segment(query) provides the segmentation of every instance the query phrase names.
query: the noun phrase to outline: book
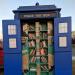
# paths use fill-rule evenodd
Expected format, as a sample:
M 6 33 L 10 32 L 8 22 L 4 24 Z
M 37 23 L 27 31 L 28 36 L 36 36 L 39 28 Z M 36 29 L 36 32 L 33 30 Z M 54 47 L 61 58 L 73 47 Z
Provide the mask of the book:
M 48 69 L 47 65 L 42 65 L 41 68 L 42 71 L 48 71 Z
M 34 25 L 30 25 L 29 28 L 30 32 L 31 31 L 35 30 L 35 26 Z
M 30 53 L 30 55 L 35 55 L 35 50 L 32 49 Z
M 41 23 L 40 26 L 40 31 L 47 30 L 47 25 L 43 23 Z
M 47 63 L 47 61 L 46 57 L 41 56 L 43 57 L 41 57 L 41 62 Z
M 29 26 L 26 22 L 24 25 L 23 23 L 23 29 L 22 27 L 23 32 L 28 32 L 29 28 Z
M 34 55 L 31 59 L 31 63 L 35 63 L 36 59 Z
M 47 32 L 45 33 L 43 33 L 43 39 L 47 39 L 48 35 L 47 36 Z
M 42 49 L 40 49 L 40 53 L 41 55 L 45 55 L 45 51 L 42 47 Z
M 35 39 L 35 33 L 29 33 L 29 39 Z
M 29 41 L 29 47 L 35 47 L 35 41 L 31 40 L 33 41 Z

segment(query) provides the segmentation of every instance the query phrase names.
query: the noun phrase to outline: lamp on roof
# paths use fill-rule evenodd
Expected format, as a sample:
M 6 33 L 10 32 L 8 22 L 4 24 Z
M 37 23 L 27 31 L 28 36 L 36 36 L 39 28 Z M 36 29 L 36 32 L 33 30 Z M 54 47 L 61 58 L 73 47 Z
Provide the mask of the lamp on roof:
M 39 2 L 38 3 L 37 1 L 36 6 L 39 6 Z

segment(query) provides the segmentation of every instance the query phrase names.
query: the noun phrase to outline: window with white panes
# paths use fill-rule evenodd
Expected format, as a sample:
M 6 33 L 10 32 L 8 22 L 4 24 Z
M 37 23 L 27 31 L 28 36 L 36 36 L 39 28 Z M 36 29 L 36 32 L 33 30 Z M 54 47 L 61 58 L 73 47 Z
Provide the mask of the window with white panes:
M 59 37 L 59 47 L 67 47 L 67 37 Z
M 8 25 L 8 35 L 16 35 L 16 25 Z
M 16 38 L 9 38 L 9 48 L 16 48 L 17 47 L 16 44 Z
M 66 23 L 59 23 L 59 33 L 67 33 L 68 31 L 67 25 L 69 24 Z

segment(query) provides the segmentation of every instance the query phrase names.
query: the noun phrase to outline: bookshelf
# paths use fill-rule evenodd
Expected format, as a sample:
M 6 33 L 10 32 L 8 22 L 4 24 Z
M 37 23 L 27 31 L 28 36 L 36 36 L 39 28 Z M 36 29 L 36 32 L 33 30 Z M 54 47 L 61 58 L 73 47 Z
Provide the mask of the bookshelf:
M 22 41 L 23 47 L 22 48 L 25 53 L 25 54 L 23 52 L 23 58 L 25 56 L 25 59 L 22 60 L 26 60 L 22 62 L 29 61 L 27 63 L 23 63 L 24 68 L 22 69 L 24 70 L 28 70 L 28 72 L 24 72 L 24 71 L 22 72 L 26 74 L 29 73 L 29 75 L 48 75 L 53 71 L 49 72 L 49 66 L 50 64 L 51 66 L 50 67 L 53 66 L 53 62 L 52 64 L 53 60 L 51 54 L 53 50 L 54 49 L 49 46 L 53 46 L 52 42 L 52 38 L 51 37 L 53 36 L 51 32 L 50 34 L 49 27 L 49 23 L 45 22 L 45 23 L 40 22 L 37 22 L 33 23 L 24 23 L 23 28 L 22 26 L 23 30 Z M 51 73 L 50 75 L 53 75 Z M 52 50 L 50 50 L 51 48 Z M 51 31 L 52 33 L 52 30 Z M 27 51 L 24 51 L 25 50 Z M 27 58 L 29 59 L 26 59 Z

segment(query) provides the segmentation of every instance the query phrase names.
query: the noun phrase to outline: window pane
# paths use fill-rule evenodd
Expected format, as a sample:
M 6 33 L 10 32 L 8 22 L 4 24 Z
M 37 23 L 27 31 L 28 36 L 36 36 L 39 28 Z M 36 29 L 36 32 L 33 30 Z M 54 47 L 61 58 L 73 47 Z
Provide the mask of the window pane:
M 16 35 L 16 25 L 8 25 L 8 35 Z
M 67 37 L 59 37 L 59 47 L 67 47 Z
M 9 41 L 9 48 L 16 48 L 16 38 L 10 38 Z
M 59 23 L 59 33 L 67 33 L 68 32 L 67 27 L 67 23 Z

